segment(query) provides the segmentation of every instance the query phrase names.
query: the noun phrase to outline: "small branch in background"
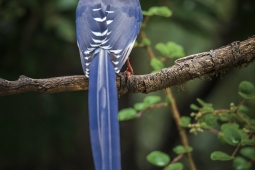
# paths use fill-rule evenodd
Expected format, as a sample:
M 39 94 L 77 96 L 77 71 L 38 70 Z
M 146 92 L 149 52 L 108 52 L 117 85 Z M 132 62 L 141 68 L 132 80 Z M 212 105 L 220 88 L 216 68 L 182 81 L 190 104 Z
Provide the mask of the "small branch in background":
M 236 110 L 235 109 L 236 114 L 242 121 L 248 125 L 250 129 L 253 129 L 253 127 L 248 120 L 245 119 L 239 112 L 240 106 L 244 104 L 244 103 L 248 101 L 245 99 L 238 105 L 238 106 Z
M 185 148 L 188 148 L 189 146 L 188 138 L 184 127 L 183 129 L 180 125 L 181 120 L 179 111 L 178 111 L 176 103 L 171 90 L 169 87 L 166 91 L 167 95 L 170 100 L 171 108 L 173 117 L 176 123 L 179 133 L 181 141 L 181 142 Z M 190 170 L 196 170 L 196 167 L 191 153 L 189 152 L 187 153 L 186 153 L 188 160 L 190 168 Z
M 155 56 L 153 52 L 151 47 L 150 46 L 146 46 L 143 48 L 145 48 L 150 58 L 150 60 L 154 58 L 155 58 Z M 144 39 L 146 38 L 146 35 L 144 31 L 142 30 L 141 29 L 140 34 L 141 38 Z
M 231 157 L 235 157 L 236 153 L 237 153 L 241 146 L 241 144 L 238 144 L 238 145 L 232 154 Z
M 151 105 L 146 108 L 147 109 L 141 110 L 141 111 L 137 113 L 136 118 L 137 118 L 141 117 L 144 112 L 148 110 L 153 109 L 159 108 L 167 106 L 167 103 L 160 103 L 152 105 Z
M 227 109 L 221 109 L 219 110 L 215 110 L 213 113 L 217 115 L 221 114 L 222 113 L 231 113 L 231 111 Z
M 209 131 L 217 135 L 219 134 L 219 131 L 215 129 L 211 128 L 204 128 L 204 129 Z
M 172 160 L 169 165 L 165 166 L 164 170 L 167 169 L 168 166 L 177 162 L 182 159 L 182 158 L 184 155 L 185 154 L 181 154 L 179 155 Z
M 246 120 L 237 110 L 236 114 L 249 128 L 252 129 L 253 129 L 253 127 L 248 120 Z
M 170 88 L 168 88 L 164 91 L 166 91 L 166 94 L 170 100 L 171 106 L 170 110 L 172 110 L 172 114 L 178 128 L 181 141 L 185 148 L 187 148 L 189 147 L 188 138 L 185 129 L 183 128 L 179 125 L 181 120 L 179 110 L 178 112 L 177 106 L 175 102 L 175 99 Z M 186 153 L 189 164 L 190 170 L 196 170 L 196 167 L 191 153 L 190 152 Z M 155 58 L 155 56 L 152 49 L 148 44 L 145 48 L 151 60 Z M 145 33 L 143 28 L 140 32 L 141 38 L 143 39 L 147 38 Z M 157 82 L 157 83 L 161 84 L 163 79 L 159 82 Z M 147 17 L 148 18 L 144 21 L 146 22 L 150 19 Z M 166 78 L 167 77 L 163 78 L 166 79 Z
M 178 162 L 184 155 L 185 154 L 181 154 L 179 155 L 172 160 L 170 164 L 172 164 Z
M 144 19 L 142 25 L 143 25 L 142 28 L 143 30 L 144 27 L 148 22 L 150 18 L 151 17 L 147 15 Z

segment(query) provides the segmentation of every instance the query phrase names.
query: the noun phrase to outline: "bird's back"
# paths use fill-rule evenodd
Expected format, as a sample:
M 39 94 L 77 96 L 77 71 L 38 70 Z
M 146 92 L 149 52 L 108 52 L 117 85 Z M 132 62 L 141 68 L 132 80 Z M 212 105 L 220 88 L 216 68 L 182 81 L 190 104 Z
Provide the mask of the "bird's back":
M 117 73 L 119 72 L 125 62 L 127 58 L 130 53 L 137 35 L 139 32 L 142 19 L 141 6 L 140 8 L 139 0 L 80 0 L 77 8 L 76 15 L 77 36 L 78 44 L 80 51 L 83 68 L 86 75 L 89 76 L 89 65 L 91 61 L 99 49 L 103 49 L 108 50 L 110 54 L 111 60 Z

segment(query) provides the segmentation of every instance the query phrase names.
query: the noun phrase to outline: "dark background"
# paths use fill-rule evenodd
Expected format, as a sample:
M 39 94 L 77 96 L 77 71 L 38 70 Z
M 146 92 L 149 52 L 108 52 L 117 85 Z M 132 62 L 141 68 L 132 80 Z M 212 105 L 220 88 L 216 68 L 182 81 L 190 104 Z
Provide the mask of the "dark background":
M 0 170 L 49 170 L 54 169 L 69 170 L 94 169 L 91 154 L 89 138 L 87 110 L 87 91 L 53 94 L 29 93 L 3 97 L 0 98 Z M 83 74 L 75 36 L 75 9 L 79 0 L 0 0 L 0 78 L 16 81 L 21 74 L 34 78 L 45 78 Z M 152 43 L 152 47 L 159 42 L 173 41 L 183 46 L 187 55 L 210 50 L 238 40 L 243 40 L 255 34 L 255 0 L 141 0 L 142 10 L 146 10 L 153 6 L 167 5 L 173 12 L 173 16 L 169 18 L 153 17 L 145 30 Z M 170 154 L 174 158 L 172 148 L 180 143 L 177 131 L 168 108 L 146 112 L 141 118 L 120 123 L 121 133 L 122 164 L 123 170 L 160 169 L 149 164 L 146 160 L 146 155 L 153 150 L 160 150 Z M 246 80 L 255 83 L 254 70 L 254 63 L 249 66 L 238 69 L 232 69 L 222 75 L 208 79 L 190 81 L 183 86 L 184 90 L 180 87 L 172 87 L 180 110 L 182 115 L 190 115 L 189 105 L 198 97 L 213 103 L 216 109 L 229 108 L 230 102 L 238 103 L 242 99 L 237 95 L 239 81 Z M 231 163 L 225 162 L 214 162 L 210 160 L 210 153 L 215 150 L 223 150 L 231 154 L 235 148 L 223 145 L 217 140 L 217 136 L 208 132 L 195 136 L 189 134 L 189 139 L 194 151 L 194 156 L 198 169 L 215 170 L 231 169 Z M 143 74 L 152 72 L 149 59 L 144 49 L 138 48 L 133 50 L 130 59 L 136 74 Z M 146 94 L 126 94 L 120 98 L 120 109 L 131 107 L 137 102 L 141 102 Z M 152 94 L 164 97 L 164 90 Z M 174 61 L 167 63 L 168 68 Z M 188 163 L 184 159 L 183 164 Z

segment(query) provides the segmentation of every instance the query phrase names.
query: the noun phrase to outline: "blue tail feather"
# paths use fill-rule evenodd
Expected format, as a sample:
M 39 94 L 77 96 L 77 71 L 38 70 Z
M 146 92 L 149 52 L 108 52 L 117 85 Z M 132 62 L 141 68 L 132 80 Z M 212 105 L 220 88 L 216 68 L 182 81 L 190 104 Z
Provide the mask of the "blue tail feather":
M 93 59 L 90 64 L 90 73 L 89 96 L 89 105 L 90 133 L 94 162 L 97 170 L 121 170 L 120 159 L 120 144 L 118 116 L 118 97 L 116 83 L 116 74 L 108 53 L 106 50 L 100 49 Z

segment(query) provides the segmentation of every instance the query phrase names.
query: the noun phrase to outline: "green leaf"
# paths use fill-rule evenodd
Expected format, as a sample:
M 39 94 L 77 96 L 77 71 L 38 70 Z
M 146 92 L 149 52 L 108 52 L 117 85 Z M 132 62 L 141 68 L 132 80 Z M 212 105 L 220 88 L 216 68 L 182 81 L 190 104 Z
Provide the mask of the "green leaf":
M 120 111 L 119 110 L 118 119 L 119 121 L 123 121 L 133 119 L 136 117 L 136 112 L 137 114 L 136 110 L 135 110 L 132 108 L 128 108 L 124 109 Z
M 164 43 L 159 43 L 157 44 L 156 44 L 155 48 L 164 56 L 168 56 L 169 55 L 169 51 L 167 47 Z
M 245 107 L 247 106 L 241 105 L 240 104 L 239 111 L 239 112 L 247 115 L 249 112 L 249 108 Z
M 241 137 L 237 130 L 235 129 L 228 129 L 224 130 L 224 139 L 227 143 L 231 145 L 236 146 L 241 142 Z
M 243 140 L 244 142 L 247 138 L 247 133 L 243 132 L 240 128 L 239 130 L 239 125 L 235 123 L 226 123 L 221 126 L 221 128 L 222 132 L 224 141 L 231 145 L 236 146 L 240 143 L 244 145 Z
M 232 158 L 234 157 L 232 157 L 229 155 L 223 152 L 219 151 L 215 151 L 211 154 L 210 158 L 213 160 L 226 161 L 234 159 Z
M 221 130 L 228 129 L 226 128 L 231 128 L 238 129 L 239 127 L 239 125 L 235 123 L 225 123 L 221 125 Z
M 156 58 L 153 58 L 150 63 L 152 67 L 154 70 L 154 71 L 158 71 L 164 68 L 164 66 L 163 62 Z
M 255 140 L 251 139 L 246 139 L 247 140 L 243 140 L 241 143 L 243 146 L 250 145 L 252 146 L 255 145 Z
M 244 98 L 245 99 L 250 99 L 254 98 L 254 85 L 251 83 L 247 81 L 242 81 L 239 85 L 239 92 L 238 92 L 240 96 Z
M 247 138 L 248 134 L 247 133 L 240 129 L 238 129 L 239 134 L 241 135 L 242 141 L 247 140 L 248 136 Z
M 205 115 L 202 120 L 202 121 L 206 123 L 206 125 L 210 126 L 211 127 L 215 125 L 217 121 L 217 116 L 216 116 L 212 114 L 207 114 L 209 115 Z
M 168 47 L 166 47 L 168 50 L 169 55 L 167 55 L 171 58 L 180 58 L 185 56 L 184 50 L 183 47 L 175 43 L 170 41 L 171 42 L 169 42 L 165 45 Z
M 188 126 L 191 122 L 191 118 L 186 116 L 182 116 L 181 119 L 180 126 L 184 127 L 188 127 Z
M 192 110 L 198 111 L 200 109 L 197 105 L 193 104 L 191 104 L 190 107 Z
M 202 106 L 204 107 L 207 106 L 211 106 L 212 108 L 213 104 L 204 102 L 204 101 L 198 98 L 197 99 L 198 103 Z
M 143 103 L 137 103 L 135 104 L 134 105 L 134 109 L 138 111 L 140 111 L 145 109 L 149 106 L 147 104 Z
M 145 103 L 149 105 L 155 104 L 161 101 L 161 97 L 159 96 L 147 96 L 146 98 L 145 96 L 144 103 Z
M 166 56 L 170 58 L 180 58 L 184 56 L 184 51 L 183 47 L 173 42 L 169 42 L 165 44 L 163 43 L 159 43 L 154 47 L 164 56 Z
M 250 167 L 251 169 L 251 163 L 247 162 L 244 158 L 240 157 L 236 157 L 233 161 L 233 166 L 235 169 L 236 170 L 249 170 Z
M 201 112 L 204 114 L 207 113 L 212 113 L 214 111 L 213 107 L 209 106 L 204 106 Z
M 165 168 L 163 169 L 166 170 L 183 170 L 183 164 L 179 162 L 178 162 L 171 164 Z
M 240 152 L 242 155 L 252 160 L 255 160 L 255 150 L 251 147 L 245 147 L 241 149 Z
M 151 16 L 152 14 L 147 11 L 143 10 L 142 9 L 142 14 L 146 16 Z
M 174 148 L 173 149 L 173 150 L 177 155 L 185 153 L 186 151 L 185 147 L 181 145 L 179 145 Z
M 147 161 L 154 165 L 161 167 L 166 166 L 168 163 L 169 165 L 170 159 L 170 157 L 166 154 L 160 151 L 154 151 L 152 152 L 146 157 Z
M 228 126 L 230 127 L 224 127 L 223 132 L 223 137 L 226 142 L 231 145 L 236 146 L 242 141 L 242 137 L 240 133 L 238 128 L 233 128 L 233 126 Z
M 148 16 L 155 15 L 166 17 L 170 17 L 172 15 L 172 11 L 167 7 L 166 6 L 158 7 L 154 6 L 156 7 L 152 7 L 147 11 L 149 12 L 143 12 L 144 15 L 150 15 Z
M 194 148 L 190 147 L 185 148 L 184 146 L 180 145 L 179 145 L 174 148 L 173 149 L 174 152 L 178 155 L 185 153 L 191 152 L 194 150 L 192 149 Z
M 147 46 L 149 46 L 151 43 L 150 39 L 146 38 L 144 38 L 140 43 L 139 45 L 142 47 Z
M 193 150 L 193 148 L 191 147 L 186 147 L 186 153 L 192 152 Z
M 221 121 L 227 121 L 231 119 L 232 117 L 233 116 L 229 113 L 220 113 L 220 115 L 219 116 Z

